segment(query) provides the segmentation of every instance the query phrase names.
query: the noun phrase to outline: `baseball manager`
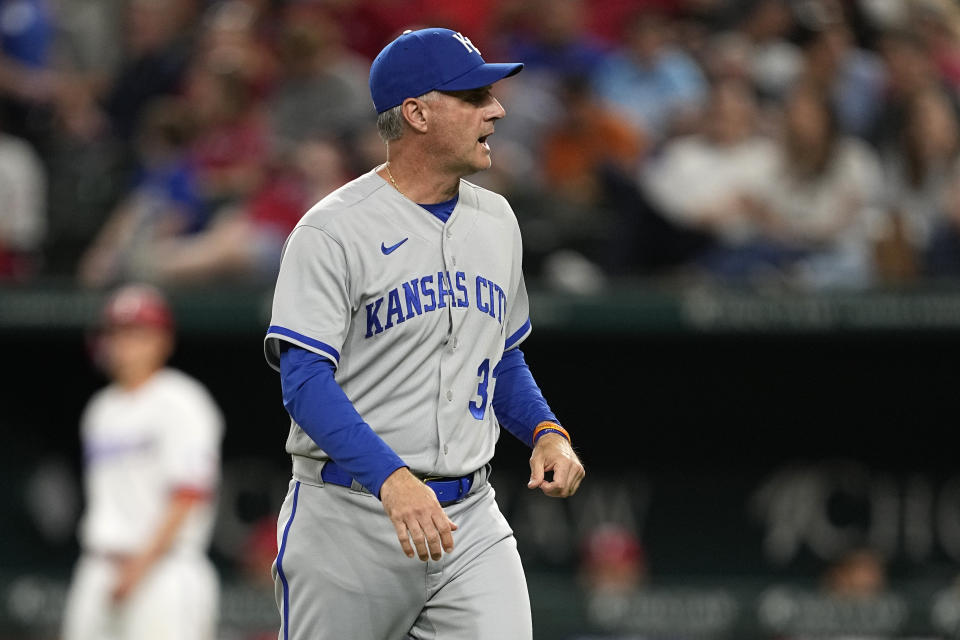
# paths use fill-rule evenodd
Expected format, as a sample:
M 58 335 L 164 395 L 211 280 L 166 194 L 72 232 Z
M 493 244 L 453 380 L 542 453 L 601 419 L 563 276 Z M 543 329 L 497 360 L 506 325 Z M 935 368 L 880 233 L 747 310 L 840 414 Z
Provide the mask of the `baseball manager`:
M 583 466 L 535 382 L 519 347 L 532 331 L 521 262 L 521 235 L 508 201 L 463 179 L 491 166 L 490 137 L 506 111 L 490 91 L 493 83 L 520 72 L 522 63 L 486 63 L 470 38 L 448 29 L 430 28 L 404 33 L 381 50 L 370 68 L 370 87 L 388 160 L 332 193 L 307 212 L 286 241 L 265 342 L 266 360 L 280 372 L 283 402 L 292 419 L 286 449 L 292 455 L 293 477 L 277 523 L 279 552 L 273 568 L 283 640 L 351 639 L 531 639 L 530 600 L 513 532 L 499 510 L 488 477 L 501 426 L 531 447 L 529 487 L 558 498 L 573 495 L 584 476 Z

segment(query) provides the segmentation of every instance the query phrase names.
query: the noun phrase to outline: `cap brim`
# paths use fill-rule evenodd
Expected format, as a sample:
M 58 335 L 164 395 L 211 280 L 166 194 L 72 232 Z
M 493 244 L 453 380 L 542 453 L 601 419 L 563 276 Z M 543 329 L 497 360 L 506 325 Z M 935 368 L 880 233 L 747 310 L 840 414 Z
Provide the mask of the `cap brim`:
M 485 63 L 472 69 L 466 73 L 435 88 L 441 91 L 457 91 L 474 89 L 491 85 L 499 80 L 518 74 L 523 68 L 523 63 Z

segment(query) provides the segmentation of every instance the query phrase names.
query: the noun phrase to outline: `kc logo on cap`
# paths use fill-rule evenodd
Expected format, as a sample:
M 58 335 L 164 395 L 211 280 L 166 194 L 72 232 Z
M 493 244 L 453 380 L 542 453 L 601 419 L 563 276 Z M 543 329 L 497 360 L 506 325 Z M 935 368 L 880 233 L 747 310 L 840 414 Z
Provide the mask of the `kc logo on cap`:
M 390 43 L 377 55 L 371 66 L 369 81 L 371 95 L 378 114 L 402 103 L 406 98 L 417 97 L 434 90 L 453 91 L 473 89 L 490 85 L 499 80 L 517 74 L 523 67 L 523 63 L 488 63 L 484 61 L 478 48 L 463 34 L 444 28 L 428 28 L 415 31 L 407 31 Z
M 453 37 L 462 43 L 468 52 L 474 51 L 478 54 L 482 55 L 476 47 L 470 40 L 470 39 L 464 36 L 459 32 L 454 32 Z

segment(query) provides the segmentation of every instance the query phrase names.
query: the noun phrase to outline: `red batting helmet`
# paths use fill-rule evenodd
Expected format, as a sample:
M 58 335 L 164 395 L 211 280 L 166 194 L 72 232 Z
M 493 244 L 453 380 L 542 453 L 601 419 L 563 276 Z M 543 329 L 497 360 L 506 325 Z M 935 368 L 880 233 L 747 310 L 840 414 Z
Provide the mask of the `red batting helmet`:
M 108 299 L 103 308 L 101 322 L 103 328 L 132 325 L 157 327 L 169 330 L 173 328 L 173 316 L 168 301 L 162 292 L 154 286 L 145 284 L 129 284 L 117 289 Z

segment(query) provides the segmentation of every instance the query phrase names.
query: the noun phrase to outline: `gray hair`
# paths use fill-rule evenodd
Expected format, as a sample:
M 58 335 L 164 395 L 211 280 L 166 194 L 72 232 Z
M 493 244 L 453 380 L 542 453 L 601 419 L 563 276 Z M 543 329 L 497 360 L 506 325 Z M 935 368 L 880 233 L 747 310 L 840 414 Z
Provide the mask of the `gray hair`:
M 403 125 L 404 121 L 402 111 L 402 104 L 391 108 L 379 114 L 377 120 L 377 128 L 381 138 L 386 143 L 400 139 L 403 134 Z M 417 97 L 418 100 L 431 101 L 437 97 L 437 91 L 432 91 Z

